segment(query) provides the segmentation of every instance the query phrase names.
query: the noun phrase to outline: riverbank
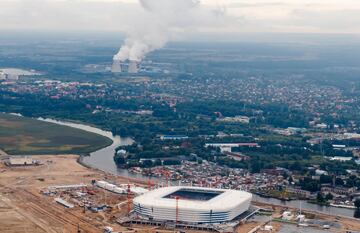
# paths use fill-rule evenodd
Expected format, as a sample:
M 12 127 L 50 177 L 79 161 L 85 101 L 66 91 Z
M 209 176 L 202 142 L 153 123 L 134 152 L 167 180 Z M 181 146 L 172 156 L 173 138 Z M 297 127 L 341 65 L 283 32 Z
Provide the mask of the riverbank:
M 13 155 L 24 155 L 57 154 L 88 154 L 91 152 L 107 147 L 113 143 L 110 138 L 102 135 L 87 131 L 80 130 L 73 127 L 51 123 L 51 122 L 40 121 L 36 119 L 24 117 L 17 115 L 0 113 L 0 148 L 7 153 Z
M 82 208 L 78 207 L 71 209 L 66 209 L 53 201 L 53 198 L 42 194 L 42 190 L 46 189 L 50 186 L 81 184 L 85 184 L 91 187 L 92 180 L 107 180 L 114 183 L 123 184 L 133 183 L 145 187 L 148 185 L 146 180 L 125 177 L 105 172 L 98 169 L 82 166 L 80 157 L 76 155 L 43 155 L 41 156 L 34 156 L 34 159 L 42 161 L 43 165 L 39 166 L 23 167 L 6 167 L 2 162 L 0 165 L 0 203 L 2 216 L 0 216 L 0 229 L 12 229 L 4 232 L 10 233 L 29 232 L 37 233 L 50 232 L 54 233 L 67 232 L 76 232 L 78 222 L 84 232 L 94 233 L 101 232 L 104 226 L 110 226 L 117 230 L 126 230 L 112 220 L 112 216 L 121 216 L 126 214 L 126 195 L 117 195 L 97 189 L 98 191 L 92 194 L 104 199 L 106 202 L 115 206 L 124 205 L 120 208 L 113 208 L 112 212 L 93 213 L 88 211 L 84 213 Z M 304 210 L 304 213 L 310 214 L 315 217 L 329 221 L 336 221 L 342 224 L 342 229 L 359 229 L 360 225 L 360 221 L 351 218 L 330 216 L 331 215 Z M 289 207 L 254 201 L 253 204 L 265 208 L 275 210 L 274 214 L 278 215 L 283 211 Z M 251 221 L 244 225 L 240 226 L 237 232 L 243 232 L 251 226 L 258 224 Z M 19 226 L 19 219 L 21 219 L 21 225 L 26 227 L 26 231 Z M 140 227 L 139 233 L 147 227 Z M 295 212 L 297 208 L 289 208 Z
M 122 138 L 118 136 L 114 136 L 111 132 L 102 130 L 95 127 L 77 123 L 72 122 L 68 122 L 57 120 L 40 118 L 39 120 L 45 121 L 58 124 L 72 127 L 99 134 L 107 137 L 113 141 L 113 144 L 105 148 L 99 150 L 92 153 L 88 156 L 83 157 L 79 161 L 83 165 L 89 168 L 96 169 L 116 175 L 123 177 L 127 177 L 127 179 L 136 181 L 147 182 L 150 178 L 137 173 L 132 173 L 125 169 L 119 169 L 116 165 L 113 159 L 115 150 L 118 146 L 129 145 L 133 143 L 133 139 L 129 138 Z M 284 201 L 272 198 L 265 198 L 254 194 L 254 200 L 258 202 L 267 203 L 278 205 L 285 205 L 294 208 L 299 208 L 300 204 L 303 208 L 316 211 L 335 216 L 339 215 L 344 216 L 353 217 L 354 211 L 350 209 L 340 208 L 329 206 L 322 206 L 301 201 L 297 200 L 288 201 Z M 158 179 L 151 178 L 153 183 L 160 182 Z
M 313 210 L 305 209 L 302 208 L 300 212 L 306 216 L 310 216 L 319 220 L 326 221 L 331 223 L 335 223 L 339 224 L 339 227 L 335 229 L 331 229 L 331 231 L 324 231 L 327 232 L 344 232 L 347 230 L 356 230 L 360 229 L 360 220 L 352 217 L 340 216 L 335 216 L 331 214 L 326 214 L 322 212 Z M 275 213 L 278 213 L 278 218 L 281 218 L 281 214 L 283 210 L 288 210 L 294 213 L 298 212 L 300 210 L 297 208 L 292 207 L 285 205 L 278 205 L 267 203 L 255 201 L 253 199 L 253 204 L 260 207 L 274 210 Z M 317 232 L 312 230 L 314 228 L 306 227 L 305 226 L 304 231 L 297 231 L 300 232 Z
M 25 232 L 30 233 L 48 233 L 77 232 L 78 224 L 80 224 L 81 232 L 94 233 L 103 232 L 104 226 L 110 226 L 116 230 L 123 231 L 127 229 L 117 224 L 112 216 L 124 216 L 127 212 L 126 204 L 120 209 L 118 203 L 126 203 L 126 195 L 120 195 L 93 188 L 92 183 L 93 180 L 105 180 L 124 185 L 133 184 L 146 187 L 146 181 L 139 180 L 115 175 L 94 168 L 86 167 L 79 163 L 81 157 L 77 155 L 33 155 L 33 159 L 40 161 L 42 165 L 36 166 L 27 166 L 9 167 L 4 164 L 4 160 L 0 159 L 0 232 L 13 233 Z M 88 193 L 89 197 L 99 199 L 99 203 L 111 206 L 111 212 L 106 212 L 96 213 L 89 211 L 84 212 L 82 208 L 74 202 L 75 208 L 67 209 L 60 205 L 54 202 L 54 196 L 44 194 L 43 190 L 47 190 L 52 186 L 75 185 L 83 184 L 88 187 L 77 192 Z M 59 195 L 63 198 L 68 191 L 65 191 Z M 73 198 L 68 198 L 70 202 L 74 200 Z

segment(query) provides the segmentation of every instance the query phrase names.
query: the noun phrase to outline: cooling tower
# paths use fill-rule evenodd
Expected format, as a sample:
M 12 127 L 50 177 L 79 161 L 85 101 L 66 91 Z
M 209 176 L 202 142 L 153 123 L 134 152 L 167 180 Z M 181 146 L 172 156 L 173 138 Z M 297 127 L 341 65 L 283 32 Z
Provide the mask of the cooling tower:
M 110 70 L 114 73 L 118 73 L 122 72 L 121 65 L 121 64 L 120 60 L 113 60 L 112 69 Z
M 129 63 L 128 73 L 138 73 L 138 69 L 139 63 L 138 61 L 130 60 Z

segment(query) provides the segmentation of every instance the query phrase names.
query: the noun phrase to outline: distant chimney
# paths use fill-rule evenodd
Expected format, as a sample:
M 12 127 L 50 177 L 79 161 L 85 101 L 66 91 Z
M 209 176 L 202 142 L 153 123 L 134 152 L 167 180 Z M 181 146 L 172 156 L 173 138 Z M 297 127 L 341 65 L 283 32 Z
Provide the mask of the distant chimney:
M 122 72 L 120 60 L 113 60 L 112 69 L 110 70 L 114 73 L 118 73 Z
M 139 63 L 138 61 L 130 60 L 129 63 L 128 73 L 138 73 L 139 67 L 138 68 L 139 64 Z

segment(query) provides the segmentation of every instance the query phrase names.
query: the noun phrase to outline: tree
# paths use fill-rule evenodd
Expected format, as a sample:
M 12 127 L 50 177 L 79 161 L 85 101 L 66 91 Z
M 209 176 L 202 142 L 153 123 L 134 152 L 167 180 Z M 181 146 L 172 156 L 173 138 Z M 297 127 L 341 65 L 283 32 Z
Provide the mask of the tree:
M 354 213 L 354 218 L 360 218 L 360 210 L 358 209 L 356 209 Z
M 333 195 L 331 193 L 327 193 L 329 194 L 326 194 L 325 199 L 328 200 L 332 200 L 333 199 Z
M 162 163 L 165 165 L 180 165 L 181 163 L 181 161 L 173 159 L 168 159 L 170 160 L 166 160 Z
M 346 182 L 345 186 L 348 187 L 354 187 L 356 184 L 357 177 L 355 176 L 350 176 L 346 181 Z
M 292 170 L 300 171 L 304 170 L 304 166 L 298 161 L 296 161 L 292 164 L 291 164 L 289 168 Z
M 289 176 L 286 172 L 282 174 L 282 175 L 285 180 L 288 179 Z
M 161 166 L 162 165 L 162 161 L 160 159 L 156 159 L 154 163 L 154 166 Z
M 288 182 L 290 183 L 290 184 L 294 182 L 292 176 L 289 176 Z
M 126 163 L 126 159 L 121 155 L 116 154 L 114 157 L 114 160 L 116 164 L 120 166 L 125 164 Z
M 257 159 L 252 159 L 250 165 L 250 171 L 253 173 L 259 173 L 261 169 L 261 161 Z
M 318 181 L 314 180 L 309 177 L 305 177 L 300 181 L 300 185 L 302 189 L 312 192 L 315 192 L 319 190 L 319 186 Z
M 317 197 L 318 198 L 316 198 L 318 203 L 322 203 L 326 201 L 325 200 L 321 192 L 318 192 Z
M 149 168 L 147 167 L 152 167 L 153 166 L 153 162 L 150 160 L 145 160 L 142 162 L 143 166 Z
M 331 183 L 332 183 L 332 179 L 331 176 L 325 175 L 321 175 L 320 178 L 320 183 L 323 184 L 328 183 L 326 184 Z
M 344 185 L 344 181 L 340 178 L 336 178 L 335 183 L 335 185 L 341 186 Z
M 354 202 L 354 206 L 358 209 L 356 210 L 360 210 L 360 198 L 357 198 Z

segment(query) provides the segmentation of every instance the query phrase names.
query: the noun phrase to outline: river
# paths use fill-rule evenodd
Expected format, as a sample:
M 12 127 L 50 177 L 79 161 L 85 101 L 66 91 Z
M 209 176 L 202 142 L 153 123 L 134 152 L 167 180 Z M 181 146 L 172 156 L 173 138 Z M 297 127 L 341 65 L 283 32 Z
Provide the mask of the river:
M 307 210 L 320 212 L 331 215 L 335 215 L 353 217 L 354 213 L 353 209 L 340 208 L 329 206 L 323 206 L 315 204 L 309 203 L 306 201 L 295 200 L 287 201 L 283 201 L 278 199 L 272 198 L 267 198 L 261 197 L 257 195 L 253 195 L 253 200 L 256 201 L 265 203 L 269 203 L 277 205 L 288 206 L 286 207 L 300 208 L 300 205 L 303 210 Z
M 82 124 L 62 121 L 51 119 L 37 118 L 40 120 L 61 125 L 67 126 L 83 130 L 101 135 L 106 137 L 112 140 L 114 142 L 109 146 L 94 152 L 90 153 L 90 156 L 86 156 L 82 158 L 82 162 L 86 165 L 109 173 L 116 174 L 123 176 L 129 176 L 133 177 L 137 174 L 131 174 L 125 169 L 119 169 L 116 165 L 113 159 L 116 148 L 123 145 L 130 145 L 134 142 L 132 138 L 127 137 L 113 136 L 112 132 L 102 130 L 98 128 Z M 136 178 L 141 178 L 140 176 Z
M 115 148 L 119 146 L 132 144 L 135 141 L 129 137 L 125 138 L 118 136 L 113 136 L 111 132 L 102 130 L 94 127 L 85 125 L 83 124 L 67 122 L 50 119 L 38 118 L 40 120 L 44 121 L 72 127 L 95 133 L 109 138 L 114 142 L 109 146 L 99 150 L 92 153 L 88 156 L 84 157 L 82 161 L 85 165 L 105 171 L 114 174 L 122 176 L 146 180 L 149 178 L 138 173 L 132 173 L 125 169 L 121 169 L 117 167 L 113 159 L 115 151 Z M 340 208 L 328 206 L 322 206 L 315 204 L 309 203 L 305 201 L 301 201 L 301 205 L 302 209 L 316 211 L 321 212 L 326 214 L 353 217 L 354 210 L 350 209 Z M 254 201 L 279 205 L 282 205 L 290 207 L 299 208 L 300 206 L 300 201 L 296 200 L 290 201 L 282 201 L 277 199 L 271 198 L 264 198 L 254 194 Z

